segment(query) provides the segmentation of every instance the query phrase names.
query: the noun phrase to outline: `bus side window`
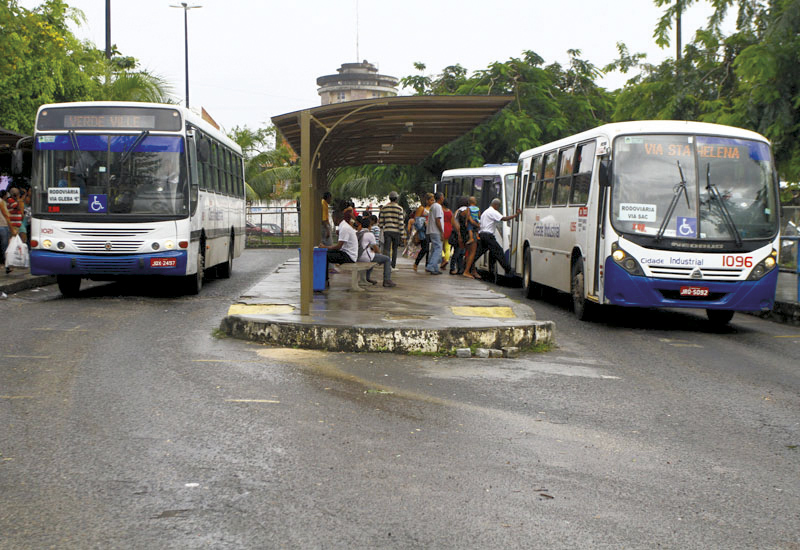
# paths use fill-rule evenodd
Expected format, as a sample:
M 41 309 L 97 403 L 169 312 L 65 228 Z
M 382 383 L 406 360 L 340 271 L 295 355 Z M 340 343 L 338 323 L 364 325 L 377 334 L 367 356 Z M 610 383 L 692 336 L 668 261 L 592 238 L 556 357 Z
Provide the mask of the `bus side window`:
M 525 205 L 527 207 L 534 207 L 536 204 L 536 195 L 537 187 L 540 181 L 541 156 L 540 156 L 533 159 L 531 163 L 530 177 Z
M 544 156 L 543 165 L 543 176 L 538 185 L 537 200 L 537 205 L 541 207 L 548 207 L 551 205 L 554 188 L 557 156 L 557 152 L 553 152 Z
M 209 166 L 210 178 L 210 183 L 209 188 L 213 191 L 219 191 L 218 167 L 218 147 L 216 143 L 212 141 L 211 148 L 211 153 Z
M 573 170 L 573 161 L 576 147 L 572 146 L 561 150 L 559 154 L 559 158 L 558 175 L 555 184 L 555 189 L 553 206 L 566 206 L 569 197 Z
M 578 145 L 575 166 L 575 174 L 573 180 L 570 196 L 570 205 L 585 205 L 588 201 L 590 186 L 595 155 L 596 142 L 592 141 Z
M 482 202 L 484 182 L 483 178 L 477 178 L 477 177 L 472 180 L 472 192 L 469 194 L 477 199 L 477 205 L 481 208 Z

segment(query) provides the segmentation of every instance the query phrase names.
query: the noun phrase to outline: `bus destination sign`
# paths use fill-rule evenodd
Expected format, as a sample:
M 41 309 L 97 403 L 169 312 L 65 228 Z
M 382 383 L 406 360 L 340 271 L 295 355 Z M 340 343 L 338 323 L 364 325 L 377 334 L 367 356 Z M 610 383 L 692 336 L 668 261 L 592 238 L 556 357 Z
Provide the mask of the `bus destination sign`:
M 64 129 L 155 129 L 155 116 L 149 115 L 118 115 L 66 114 L 64 117 Z
M 37 118 L 37 130 L 42 131 L 87 130 L 114 130 L 127 131 L 131 130 L 170 131 L 180 131 L 183 123 L 179 110 L 175 108 L 159 107 L 115 106 L 80 106 L 53 107 L 42 109 Z

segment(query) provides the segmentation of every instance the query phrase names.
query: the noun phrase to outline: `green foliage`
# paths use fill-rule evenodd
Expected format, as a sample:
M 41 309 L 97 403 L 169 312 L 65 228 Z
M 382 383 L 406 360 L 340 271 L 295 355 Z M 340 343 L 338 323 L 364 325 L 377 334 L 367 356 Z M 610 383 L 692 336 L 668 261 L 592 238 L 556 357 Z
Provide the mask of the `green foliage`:
M 233 140 L 242 148 L 245 159 L 245 176 L 247 201 L 257 201 L 281 198 L 295 198 L 299 197 L 300 167 L 294 163 L 291 150 L 284 145 L 274 146 L 276 139 L 276 129 L 272 126 L 255 130 L 246 127 L 237 127 L 229 133 L 229 137 Z
M 136 71 L 137 63 L 133 57 L 116 56 L 109 61 L 92 43 L 79 41 L 69 29 L 69 23 L 80 24 L 84 22 L 84 14 L 61 0 L 47 0 L 32 10 L 21 7 L 16 0 L 7 0 L 0 5 L 0 28 L 2 32 L 0 43 L 0 87 L 3 91 L 3 100 L 0 104 L 0 126 L 21 133 L 32 134 L 36 110 L 44 103 L 99 100 L 120 100 L 169 102 L 169 89 L 163 79 L 146 71 Z

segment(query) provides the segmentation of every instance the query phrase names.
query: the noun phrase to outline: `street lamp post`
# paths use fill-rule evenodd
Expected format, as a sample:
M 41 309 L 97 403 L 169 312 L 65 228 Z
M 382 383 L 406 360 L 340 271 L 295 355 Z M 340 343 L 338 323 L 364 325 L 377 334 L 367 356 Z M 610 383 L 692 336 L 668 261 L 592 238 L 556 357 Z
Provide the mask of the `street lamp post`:
M 189 108 L 189 78 L 188 43 L 188 10 L 203 7 L 199 5 L 188 6 L 186 2 L 183 2 L 179 5 L 170 5 L 170 7 L 177 8 L 182 8 L 184 11 L 185 35 L 185 75 L 186 97 L 186 107 Z

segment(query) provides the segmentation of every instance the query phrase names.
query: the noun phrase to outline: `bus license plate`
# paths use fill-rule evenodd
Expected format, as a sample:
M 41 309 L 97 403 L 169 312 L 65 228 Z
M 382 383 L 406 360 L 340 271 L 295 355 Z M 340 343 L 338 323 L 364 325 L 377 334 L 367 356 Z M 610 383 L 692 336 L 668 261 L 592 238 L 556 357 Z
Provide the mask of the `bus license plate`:
M 680 288 L 680 296 L 693 297 L 705 297 L 709 296 L 709 289 L 706 287 L 700 287 L 684 286 Z
M 151 258 L 150 263 L 150 267 L 162 267 L 166 268 L 171 267 L 177 267 L 177 258 Z

